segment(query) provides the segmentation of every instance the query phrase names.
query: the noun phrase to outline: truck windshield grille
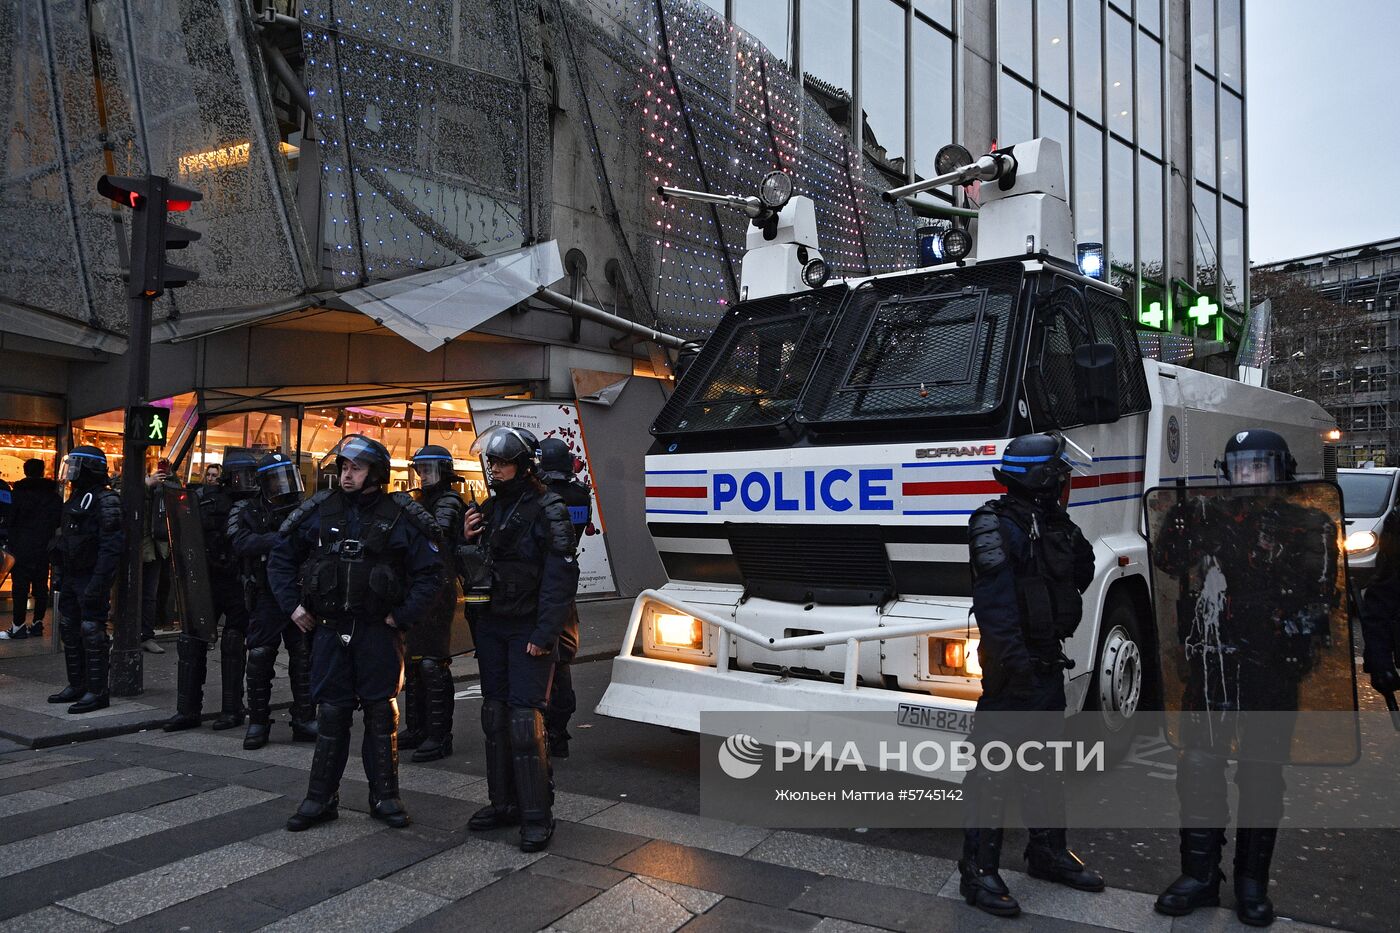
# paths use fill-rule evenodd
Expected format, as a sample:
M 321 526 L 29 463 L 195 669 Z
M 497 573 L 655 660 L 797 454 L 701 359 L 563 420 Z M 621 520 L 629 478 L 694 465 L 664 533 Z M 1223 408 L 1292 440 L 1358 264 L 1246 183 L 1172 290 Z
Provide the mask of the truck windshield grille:
M 747 592 L 752 596 L 792 602 L 814 601 L 838 604 L 878 604 L 893 594 L 895 586 L 886 549 L 879 526 L 847 526 L 837 535 L 817 535 L 805 526 L 737 523 L 727 526 L 729 541 Z

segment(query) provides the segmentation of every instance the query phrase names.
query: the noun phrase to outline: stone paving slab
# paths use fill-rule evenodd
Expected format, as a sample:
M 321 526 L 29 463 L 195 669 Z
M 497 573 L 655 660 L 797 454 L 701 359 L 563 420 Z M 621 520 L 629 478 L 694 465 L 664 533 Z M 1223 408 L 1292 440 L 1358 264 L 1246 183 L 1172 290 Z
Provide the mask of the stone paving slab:
M 555 878 L 522 872 L 505 877 L 469 896 L 453 902 L 405 928 L 406 933 L 460 933 L 465 930 L 495 933 L 533 933 L 585 903 L 598 894 L 596 889 Z
M 528 866 L 527 871 L 556 878 L 602 890 L 608 889 L 628 877 L 626 872 L 554 854 L 550 854 Z
M 755 847 L 771 834 L 771 830 L 739 825 L 715 819 L 627 803 L 619 803 L 584 820 L 585 824 L 667 841 L 681 845 L 703 848 L 734 855 L 742 855 Z
M 60 905 L 112 923 L 124 923 L 212 891 L 294 860 L 292 855 L 239 842 L 223 846 L 164 865 L 60 901 Z
M 767 863 L 703 849 L 654 840 L 613 864 L 616 869 L 696 886 L 725 895 L 777 907 L 785 907 L 819 880 L 821 876 L 805 870 Z
M 608 865 L 650 841 L 646 837 L 608 829 L 584 823 L 559 822 L 549 848 L 551 854 L 562 856 L 601 865 Z
M 854 880 L 891 885 L 930 894 L 943 893 L 947 879 L 957 872 L 954 860 L 876 847 L 815 835 L 778 830 L 747 854 L 748 858 Z M 952 887 L 956 894 L 956 881 Z
M 1240 933 L 1258 928 L 1248 926 L 1240 922 L 1232 909 L 1223 908 L 1198 910 L 1187 916 L 1174 918 L 1171 929 L 1175 933 Z M 1270 928 L 1275 933 L 1323 933 L 1331 928 L 1279 917 Z
M 0 846 L 0 878 L 6 877 L 165 830 L 170 828 L 169 824 L 138 814 L 121 814 Z
M 123 933 L 171 933 L 176 930 L 192 933 L 246 933 L 286 917 L 286 912 L 245 896 L 240 891 L 241 887 L 260 875 L 238 884 L 163 908 L 120 926 Z M 296 862 L 288 864 L 265 874 L 296 871 Z
M 338 820 L 317 827 L 314 832 L 291 833 L 282 828 L 248 839 L 249 843 L 284 852 L 299 857 L 306 857 L 369 836 L 386 829 L 385 824 L 372 819 L 368 815 L 343 810 Z
M 462 898 L 543 858 L 543 853 L 523 853 L 515 846 L 492 841 L 474 839 L 406 868 L 387 879 L 397 884 L 440 897 L 446 901 Z
M 753 903 L 733 898 L 725 898 L 714 907 L 691 921 L 681 928 L 684 933 L 808 933 L 817 927 L 820 918 L 811 915 Z
M 30 757 L 18 760 L 7 760 L 4 764 L 0 764 L 0 781 L 5 781 L 18 776 L 65 767 L 69 765 L 87 762 L 93 760 L 86 757 L 62 754 L 42 755 L 30 752 Z
M 673 898 L 635 878 L 630 878 L 597 896 L 552 924 L 555 929 L 569 933 L 673 933 L 696 915 Z
M 0 821 L 0 845 L 118 814 L 139 812 L 148 807 L 213 789 L 218 785 L 204 778 L 185 775 L 180 775 L 156 783 L 137 786 L 79 800 L 64 800 L 62 806 L 48 807 L 12 815 Z
M 0 923 L 0 930 L 4 933 L 97 933 L 111 928 L 111 924 L 56 906 L 48 906 Z
M 701 914 L 713 907 L 724 898 L 721 894 L 690 885 L 639 874 L 638 880 L 675 901 L 693 914 Z
M 262 928 L 265 933 L 329 933 L 335 931 L 395 930 L 436 911 L 449 902 L 440 898 L 383 881 L 376 880 L 336 896 Z
M 42 809 L 56 805 L 70 802 L 70 798 L 40 790 L 27 790 L 0 797 L 0 817 L 7 817 Z

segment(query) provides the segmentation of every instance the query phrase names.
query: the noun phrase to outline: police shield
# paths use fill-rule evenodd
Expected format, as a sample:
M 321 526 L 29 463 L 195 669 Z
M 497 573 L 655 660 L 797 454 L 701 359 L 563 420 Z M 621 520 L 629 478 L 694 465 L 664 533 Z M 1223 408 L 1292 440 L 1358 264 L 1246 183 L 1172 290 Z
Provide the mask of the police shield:
M 210 573 L 205 549 L 204 534 L 198 499 L 193 489 L 167 484 L 161 488 L 165 504 L 173 566 L 172 587 L 175 593 L 179 615 L 183 623 L 185 632 L 206 642 L 212 642 L 217 636 L 217 617 L 210 587 Z
M 1168 739 L 1178 747 L 1207 747 L 1213 753 L 1253 760 L 1316 764 L 1351 762 L 1359 752 L 1356 730 L 1336 728 L 1337 718 L 1298 716 L 1307 712 L 1354 712 L 1357 705 L 1346 587 L 1341 492 L 1333 482 L 1314 482 L 1204 487 L 1159 487 L 1148 491 L 1145 500 L 1161 689 Z

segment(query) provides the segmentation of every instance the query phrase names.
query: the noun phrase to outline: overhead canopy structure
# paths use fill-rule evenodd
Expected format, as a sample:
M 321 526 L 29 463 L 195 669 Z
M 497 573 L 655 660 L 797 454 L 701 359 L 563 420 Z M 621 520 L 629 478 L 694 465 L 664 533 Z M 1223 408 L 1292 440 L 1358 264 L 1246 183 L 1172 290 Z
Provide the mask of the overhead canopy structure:
M 264 412 L 303 407 L 338 407 L 371 401 L 377 405 L 397 401 L 420 401 L 427 395 L 457 398 L 476 395 L 498 396 L 505 392 L 524 388 L 521 382 L 418 382 L 224 388 L 201 389 L 201 410 L 208 416 L 256 411 Z

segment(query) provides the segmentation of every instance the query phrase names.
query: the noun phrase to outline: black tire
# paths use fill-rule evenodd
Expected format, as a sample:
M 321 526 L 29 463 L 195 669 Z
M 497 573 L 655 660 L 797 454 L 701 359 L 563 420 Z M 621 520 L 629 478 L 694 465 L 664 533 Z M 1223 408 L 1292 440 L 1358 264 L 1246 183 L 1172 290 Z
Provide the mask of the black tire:
M 1143 622 L 1129 598 L 1111 598 L 1101 622 L 1093 669 L 1082 712 L 1079 717 L 1083 738 L 1105 740 L 1108 764 L 1118 762 L 1131 747 L 1137 735 L 1154 731 L 1151 696 L 1154 692 L 1151 648 Z

